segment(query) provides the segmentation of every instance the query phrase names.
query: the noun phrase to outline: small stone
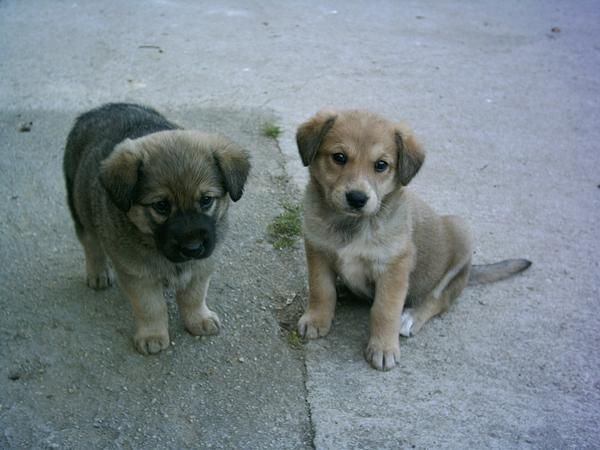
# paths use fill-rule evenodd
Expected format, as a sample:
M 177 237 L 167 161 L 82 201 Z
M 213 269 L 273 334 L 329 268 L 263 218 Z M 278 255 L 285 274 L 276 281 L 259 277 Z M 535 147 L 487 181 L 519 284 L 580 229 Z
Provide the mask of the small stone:
M 18 130 L 20 132 L 30 132 L 32 128 L 33 123 L 31 122 L 24 122 L 19 125 Z

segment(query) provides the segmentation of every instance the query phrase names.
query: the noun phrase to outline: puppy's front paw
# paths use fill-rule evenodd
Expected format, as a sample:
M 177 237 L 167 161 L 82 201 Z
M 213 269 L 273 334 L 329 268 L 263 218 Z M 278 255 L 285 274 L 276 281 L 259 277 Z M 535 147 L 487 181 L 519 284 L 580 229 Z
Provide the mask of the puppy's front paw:
M 221 326 L 219 318 L 216 313 L 209 310 L 203 314 L 192 314 L 184 318 L 184 322 L 187 330 L 193 335 L 198 336 L 202 335 L 205 336 L 219 334 Z
M 312 313 L 307 311 L 300 317 L 298 324 L 298 331 L 301 336 L 310 339 L 314 339 L 325 336 L 329 333 L 332 322 L 332 318 L 324 317 L 326 318 L 320 317 Z
M 111 271 L 108 267 L 97 271 L 87 271 L 87 286 L 95 290 L 100 290 L 105 289 L 109 287 L 113 284 L 113 276 Z
M 371 338 L 365 352 L 365 357 L 372 367 L 378 370 L 388 371 L 396 366 L 399 362 L 400 350 L 398 341 L 386 343 L 378 339 Z
M 165 349 L 169 346 L 169 336 L 167 331 L 147 330 L 142 329 L 137 331 L 134 337 L 134 343 L 137 351 L 144 355 L 155 354 Z

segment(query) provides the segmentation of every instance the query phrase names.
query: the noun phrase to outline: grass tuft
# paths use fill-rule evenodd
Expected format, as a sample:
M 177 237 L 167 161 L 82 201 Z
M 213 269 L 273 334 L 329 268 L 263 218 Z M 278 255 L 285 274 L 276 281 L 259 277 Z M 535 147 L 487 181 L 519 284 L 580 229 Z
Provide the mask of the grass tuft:
M 301 205 L 287 203 L 283 205 L 284 212 L 277 216 L 268 227 L 267 231 L 274 247 L 277 249 L 283 249 L 292 247 L 295 243 L 300 235 L 302 230 L 301 213 Z
M 287 338 L 289 346 L 295 349 L 298 349 L 302 347 L 303 341 L 302 337 L 300 335 L 297 331 L 298 330 L 292 330 L 287 334 Z
M 278 126 L 272 123 L 265 123 L 262 128 L 262 134 L 266 137 L 273 138 L 271 139 L 276 139 L 281 135 L 282 131 L 282 129 Z

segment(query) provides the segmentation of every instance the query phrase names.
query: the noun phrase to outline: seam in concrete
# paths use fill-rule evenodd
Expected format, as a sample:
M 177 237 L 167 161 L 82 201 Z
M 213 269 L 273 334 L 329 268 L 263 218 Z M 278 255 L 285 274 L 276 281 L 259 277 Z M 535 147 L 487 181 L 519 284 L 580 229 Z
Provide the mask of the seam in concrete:
M 315 438 L 316 434 L 316 427 L 313 419 L 312 410 L 312 406 L 309 399 L 309 391 L 307 383 L 308 381 L 308 369 L 306 359 L 306 354 L 305 347 L 303 344 L 301 350 L 296 350 L 302 353 L 301 354 L 303 375 L 303 393 L 307 411 L 309 424 L 309 431 L 310 447 L 312 450 L 316 450 Z M 295 180 L 292 180 L 286 166 L 285 161 L 288 158 L 282 149 L 278 138 L 272 138 L 275 143 L 275 145 L 283 159 L 281 164 L 283 172 L 289 182 Z M 299 188 L 298 184 L 294 183 L 295 188 Z
M 303 345 L 302 349 L 302 353 L 303 381 L 304 394 L 310 427 L 309 433 L 310 439 L 310 447 L 312 450 L 316 450 L 315 438 L 316 436 L 316 427 L 314 421 L 313 422 L 312 406 L 309 399 L 309 392 L 307 383 L 308 379 L 308 369 L 306 361 L 306 353 Z

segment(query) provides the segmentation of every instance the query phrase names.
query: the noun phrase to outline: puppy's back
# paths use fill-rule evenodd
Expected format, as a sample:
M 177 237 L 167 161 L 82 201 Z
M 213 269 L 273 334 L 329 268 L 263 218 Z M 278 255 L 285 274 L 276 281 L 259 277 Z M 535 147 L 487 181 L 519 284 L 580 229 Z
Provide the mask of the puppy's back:
M 84 155 L 94 152 L 92 156 L 98 163 L 112 152 L 116 144 L 127 138 L 134 139 L 152 133 L 160 131 L 180 128 L 179 126 L 169 121 L 155 110 L 141 105 L 125 103 L 109 103 L 84 113 L 78 116 L 67 138 L 63 163 L 63 169 L 65 177 L 68 204 L 75 222 L 80 224 L 75 208 L 73 196 L 73 189 L 75 177 Z
M 175 124 L 169 121 L 155 110 L 141 105 L 124 103 L 110 103 L 91 110 L 78 116 L 68 136 L 65 153 L 65 175 L 77 169 L 78 162 L 84 149 L 91 145 L 97 145 L 105 140 L 108 148 L 107 153 L 118 143 L 127 138 L 134 139 L 158 131 L 181 128 Z

